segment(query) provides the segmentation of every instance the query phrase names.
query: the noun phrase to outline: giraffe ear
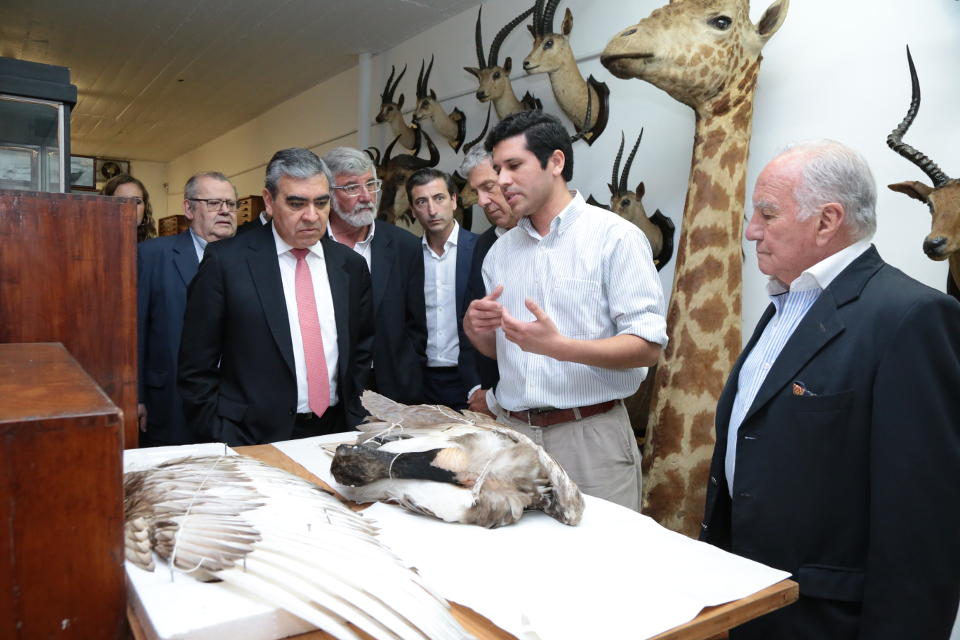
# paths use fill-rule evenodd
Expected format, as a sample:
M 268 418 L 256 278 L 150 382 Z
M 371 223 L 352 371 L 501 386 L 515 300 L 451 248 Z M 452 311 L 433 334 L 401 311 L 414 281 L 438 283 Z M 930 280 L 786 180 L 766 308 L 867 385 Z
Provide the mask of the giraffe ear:
M 764 44 L 774 35 L 784 22 L 789 6 L 789 0 L 778 0 L 767 8 L 757 25 L 757 32 L 761 40 Z

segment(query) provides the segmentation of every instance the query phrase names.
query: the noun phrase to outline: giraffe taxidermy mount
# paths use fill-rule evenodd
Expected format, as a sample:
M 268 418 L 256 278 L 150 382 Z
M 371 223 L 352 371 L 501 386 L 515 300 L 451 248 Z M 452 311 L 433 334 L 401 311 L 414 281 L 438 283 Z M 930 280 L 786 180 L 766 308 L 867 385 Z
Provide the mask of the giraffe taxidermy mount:
M 644 511 L 666 527 L 694 537 L 699 531 L 715 437 L 714 422 L 716 405 L 726 379 L 741 349 L 742 229 L 748 153 L 752 127 L 753 101 L 763 47 L 784 22 L 790 0 L 778 0 L 771 4 L 755 26 L 749 18 L 749 0 L 675 0 L 612 37 L 600 60 L 616 77 L 644 79 L 695 110 L 695 134 L 691 169 L 667 317 L 669 343 L 660 357 L 653 384 L 644 455 Z
M 930 259 L 938 261 L 949 260 L 948 293 L 960 299 L 960 211 L 960 179 L 951 179 L 927 156 L 901 141 L 918 113 L 920 102 L 920 88 L 916 69 L 908 46 L 907 55 L 912 87 L 911 102 L 905 117 L 898 127 L 887 137 L 887 143 L 890 148 L 916 165 L 931 179 L 933 186 L 917 181 L 909 181 L 888 185 L 891 190 L 907 195 L 928 205 L 932 218 L 932 229 L 923 242 L 923 251 Z
M 431 55 L 431 62 L 424 73 L 424 65 L 422 61 L 417 83 L 417 106 L 411 119 L 419 126 L 422 121 L 431 121 L 436 131 L 447 140 L 454 152 L 458 152 L 463 144 L 466 133 L 466 119 L 464 113 L 456 107 L 448 115 L 443 109 L 438 100 L 435 92 L 429 88 L 429 79 L 435 58 Z
M 401 145 L 412 151 L 413 156 L 418 154 L 421 146 L 421 137 L 419 128 L 409 126 L 404 119 L 402 112 L 404 98 L 403 94 L 394 102 L 394 96 L 400 81 L 406 72 L 407 68 L 405 64 L 401 72 L 394 82 L 395 66 L 391 66 L 391 72 L 386 82 L 384 90 L 381 94 L 381 108 L 375 119 L 376 123 L 389 123 L 394 136 L 398 138 Z
M 501 67 L 497 61 L 500 47 L 508 34 L 533 11 L 532 7 L 513 19 L 498 32 L 490 46 L 489 56 L 485 57 L 482 39 L 482 5 L 478 11 L 475 29 L 475 41 L 479 67 L 463 67 L 467 71 L 478 79 L 479 87 L 475 95 L 480 102 L 492 102 L 497 113 L 498 118 L 502 119 L 509 115 L 524 110 L 542 109 L 542 104 L 528 92 L 524 96 L 523 100 L 518 99 L 510 81 L 510 72 L 512 68 L 512 59 L 508 56 Z
M 580 71 L 569 38 L 573 25 L 573 17 L 568 7 L 563 20 L 560 33 L 554 32 L 553 27 L 554 16 L 559 0 L 537 0 L 533 10 L 533 24 L 527 26 L 534 39 L 530 54 L 524 59 L 523 68 L 529 74 L 547 73 L 549 77 L 554 95 L 560 107 L 581 133 L 581 138 L 591 145 L 605 129 L 609 114 L 609 90 L 606 84 L 598 81 L 592 75 L 585 81 Z
M 614 162 L 611 181 L 608 186 L 611 194 L 610 205 L 606 207 L 594 199 L 592 195 L 588 198 L 588 203 L 608 209 L 629 221 L 641 229 L 650 243 L 654 264 L 659 272 L 673 255 L 675 224 L 658 209 L 648 218 L 642 203 L 642 199 L 645 193 L 645 184 L 641 181 L 633 192 L 629 190 L 627 184 L 631 168 L 643 135 L 642 128 L 636 142 L 628 156 L 621 175 L 620 167 L 626 139 L 622 132 L 620 147 Z

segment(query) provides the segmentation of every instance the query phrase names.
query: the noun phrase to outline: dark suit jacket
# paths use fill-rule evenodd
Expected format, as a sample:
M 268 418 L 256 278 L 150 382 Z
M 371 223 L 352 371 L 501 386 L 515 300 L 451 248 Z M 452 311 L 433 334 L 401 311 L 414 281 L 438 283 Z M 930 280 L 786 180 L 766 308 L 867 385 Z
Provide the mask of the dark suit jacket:
M 459 346 L 458 371 L 467 391 L 481 382 L 476 365 L 477 352 L 463 330 L 463 320 L 467 307 L 471 301 L 468 297 L 471 269 L 475 249 L 479 236 L 461 227 L 458 236 L 456 274 L 456 311 Z
M 184 444 L 193 442 L 193 436 L 187 427 L 176 382 L 177 370 L 177 358 L 181 337 L 188 285 L 197 272 L 198 261 L 193 241 L 189 230 L 176 235 L 157 238 L 141 243 L 138 247 L 137 327 L 138 333 L 138 398 L 147 408 L 147 440 L 153 444 Z
M 218 440 L 237 445 L 257 444 L 289 439 L 293 431 L 297 400 L 293 349 L 272 225 L 209 245 L 189 292 L 180 351 L 179 385 L 189 426 L 201 441 Z M 337 379 L 339 402 L 344 405 L 346 427 L 358 425 L 364 413 L 359 401 L 369 371 L 373 339 L 372 297 L 370 275 L 362 256 L 324 236 L 322 243 L 336 320 L 339 355 Z
M 487 296 L 482 275 L 482 266 L 484 258 L 497 239 L 496 227 L 491 227 L 480 235 L 475 246 L 471 269 L 466 302 L 464 306 L 464 314 L 471 301 Z M 473 349 L 474 364 L 478 375 L 480 385 L 485 389 L 494 388 L 499 380 L 499 372 L 496 360 L 487 357 Z
M 265 226 L 261 221 L 258 213 L 258 216 L 251 220 L 237 227 L 236 234 L 244 234 L 262 227 Z
M 724 470 L 728 426 L 742 363 L 774 313 L 768 308 L 730 375 L 716 410 L 717 442 L 711 468 L 701 540 L 792 573 L 800 585 L 801 601 L 744 626 L 739 637 L 797 639 L 855 638 L 877 640 L 910 638 L 947 639 L 960 597 L 960 399 L 960 303 L 913 280 L 883 262 L 873 246 L 836 277 L 810 309 L 774 363 L 739 429 L 733 499 L 729 495 Z M 813 395 L 794 395 L 793 382 L 802 382 Z
M 420 240 L 414 234 L 378 219 L 371 245 L 373 300 L 375 319 L 375 333 L 373 357 L 376 389 L 379 393 L 404 404 L 420 404 L 423 400 L 422 369 L 426 362 L 426 343 L 427 337 L 424 292 L 424 263 Z

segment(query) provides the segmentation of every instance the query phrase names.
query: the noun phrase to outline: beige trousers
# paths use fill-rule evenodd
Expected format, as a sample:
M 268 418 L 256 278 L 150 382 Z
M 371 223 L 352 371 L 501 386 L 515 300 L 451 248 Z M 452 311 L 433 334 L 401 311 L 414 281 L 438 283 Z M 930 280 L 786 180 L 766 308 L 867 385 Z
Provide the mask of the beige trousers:
M 554 457 L 585 494 L 605 499 L 638 511 L 640 510 L 641 488 L 641 458 L 625 407 L 619 400 L 610 411 L 581 420 L 576 420 L 545 427 L 534 427 L 508 416 L 501 407 L 495 407 L 498 421 L 525 434 Z

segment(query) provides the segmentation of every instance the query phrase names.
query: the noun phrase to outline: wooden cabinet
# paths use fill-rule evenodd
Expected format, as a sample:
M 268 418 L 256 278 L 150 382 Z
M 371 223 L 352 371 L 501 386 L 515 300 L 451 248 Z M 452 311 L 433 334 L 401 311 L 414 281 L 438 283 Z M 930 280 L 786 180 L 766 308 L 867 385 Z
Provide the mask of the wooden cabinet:
M 0 343 L 61 342 L 124 414 L 126 447 L 137 447 L 136 236 L 136 209 L 132 201 L 113 197 L 41 193 L 22 191 L 0 191 Z M 6 405 L 10 398 L 1 396 L 0 405 Z
M 158 236 L 166 236 L 175 235 L 187 230 L 189 226 L 189 221 L 186 216 L 182 215 L 175 215 L 162 218 L 158 221 Z
M 237 221 L 238 226 L 257 218 L 261 212 L 265 211 L 264 200 L 259 196 L 251 195 L 238 200 Z
M 124 638 L 125 629 L 122 461 L 122 413 L 60 343 L 0 344 L 0 481 L 0 638 Z

